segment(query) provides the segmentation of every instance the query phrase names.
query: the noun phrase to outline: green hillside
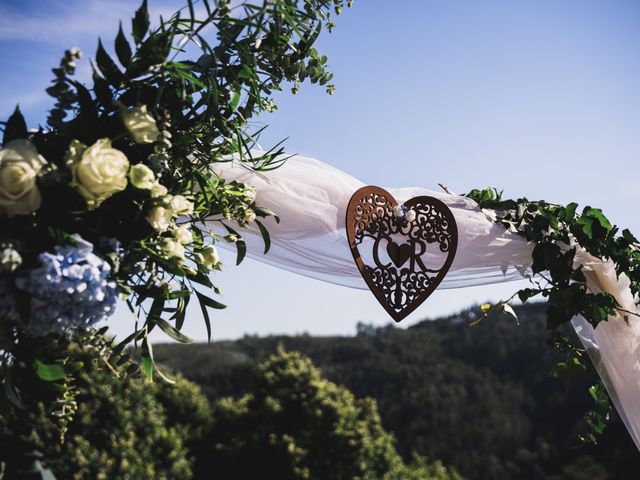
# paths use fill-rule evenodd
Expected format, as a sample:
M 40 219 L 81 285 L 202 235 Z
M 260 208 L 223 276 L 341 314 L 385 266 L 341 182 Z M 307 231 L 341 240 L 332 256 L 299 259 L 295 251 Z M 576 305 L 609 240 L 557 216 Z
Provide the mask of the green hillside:
M 252 388 L 257 363 L 276 351 L 280 343 L 289 351 L 299 351 L 310 357 L 328 379 L 345 386 L 358 397 L 370 396 L 377 400 L 384 428 L 396 436 L 398 451 L 408 460 L 414 452 L 453 466 L 467 479 L 636 479 L 640 470 L 640 456 L 619 419 L 614 418 L 597 445 L 581 445 L 576 435 L 585 428 L 581 418 L 592 404 L 580 385 L 568 393 L 557 380 L 549 378 L 549 372 L 558 357 L 548 350 L 544 333 L 544 304 L 533 304 L 518 308 L 519 324 L 509 318 L 489 318 L 472 327 L 467 324 L 472 312 L 420 323 L 406 330 L 389 326 L 377 329 L 362 324 L 354 337 L 246 337 L 240 340 L 191 345 L 158 345 L 155 356 L 164 364 L 200 385 L 210 400 L 244 394 Z

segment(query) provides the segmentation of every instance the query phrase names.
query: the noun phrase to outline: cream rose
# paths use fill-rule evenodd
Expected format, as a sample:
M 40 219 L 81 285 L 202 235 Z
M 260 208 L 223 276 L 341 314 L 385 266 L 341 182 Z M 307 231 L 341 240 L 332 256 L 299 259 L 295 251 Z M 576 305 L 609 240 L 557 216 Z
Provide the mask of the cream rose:
M 217 251 L 214 246 L 208 245 L 198 252 L 195 257 L 197 262 L 207 267 L 218 267 L 220 262 L 219 257 Z
M 125 189 L 127 184 L 127 173 L 129 169 L 129 162 L 124 153 L 111 147 L 110 139 L 100 139 L 89 148 L 76 140 L 72 141 L 68 151 L 66 159 L 74 174 L 74 180 L 73 184 L 78 191 L 85 199 L 90 208 L 94 208 L 114 194 Z
M 128 175 L 130 181 L 133 186 L 139 189 L 146 190 L 152 190 L 156 183 L 155 176 L 153 172 L 150 168 L 143 164 L 137 164 L 132 166 L 130 170 Z
M 149 210 L 147 214 L 146 218 L 149 224 L 156 230 L 160 232 L 163 232 L 168 230 L 172 223 L 173 218 L 173 214 L 170 210 L 160 206 L 157 206 Z
M 161 251 L 168 257 L 177 259 L 181 262 L 185 260 L 185 249 L 183 245 L 177 241 L 173 239 L 169 238 L 162 238 L 159 244 Z
M 161 197 L 167 195 L 168 191 L 167 188 L 160 184 L 160 183 L 156 182 L 151 188 L 150 191 L 152 197 L 155 198 Z
M 137 143 L 142 144 L 154 143 L 160 137 L 160 132 L 157 127 L 156 122 L 152 115 L 148 113 L 146 105 L 143 106 L 121 111 L 121 115 L 125 126 Z
M 41 201 L 41 196 L 36 184 L 36 178 L 46 161 L 38 152 L 34 145 L 26 139 L 18 139 L 10 142 L 0 150 L 0 213 L 10 216 L 30 214 L 39 208 Z
M 175 215 L 188 215 L 193 213 L 194 209 L 194 204 L 185 197 L 181 195 L 176 195 L 171 197 L 169 202 L 170 208 Z
M 174 235 L 178 242 L 184 245 L 191 243 L 193 240 L 193 235 L 188 225 L 183 225 L 175 230 Z

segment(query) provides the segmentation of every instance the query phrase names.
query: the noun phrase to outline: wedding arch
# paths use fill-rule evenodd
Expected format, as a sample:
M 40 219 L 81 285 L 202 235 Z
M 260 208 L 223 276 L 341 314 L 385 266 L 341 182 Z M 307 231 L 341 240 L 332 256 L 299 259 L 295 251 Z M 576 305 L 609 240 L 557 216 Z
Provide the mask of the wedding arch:
M 640 244 L 627 229 L 619 232 L 598 209 L 520 199 L 508 201 L 495 189 L 472 190 L 466 196 L 414 187 L 395 189 L 369 186 L 324 162 L 296 155 L 288 157 L 281 146 L 266 151 L 257 147 L 260 130 L 251 130 L 248 119 L 275 108 L 273 93 L 290 84 L 295 93 L 306 80 L 333 91 L 326 58 L 313 47 L 322 29 L 333 29 L 333 19 L 349 0 L 266 0 L 260 5 L 188 0 L 185 8 L 152 28 L 145 0 L 132 18 L 130 35 L 120 27 L 111 55 L 100 40 L 92 67 L 92 86 L 84 85 L 73 77 L 81 53 L 76 48 L 66 51 L 47 91 L 56 100 L 45 127 L 30 130 L 18 107 L 5 124 L 0 160 L 0 371 L 7 411 L 31 427 L 29 413 L 43 406 L 59 420 L 61 438 L 79 406 L 73 376 L 86 367 L 77 355 L 79 348 L 116 376 L 142 374 L 172 382 L 156 364 L 148 334 L 157 327 L 179 343 L 192 341 L 181 332 L 191 297 L 199 302 L 210 337 L 210 309 L 222 309 L 211 274 L 221 267 L 215 246 L 237 249 L 239 262 L 247 255 L 283 269 L 347 287 L 370 288 L 388 313 L 399 321 L 437 288 L 457 288 L 529 278 L 532 286 L 516 293 L 522 302 L 537 296 L 548 299 L 547 328 L 552 344 L 567 355 L 555 370 L 559 377 L 585 373 L 592 362 L 636 445 L 640 450 L 640 311 Z M 118 298 L 124 298 L 136 319 L 131 335 L 117 344 L 109 334 L 109 320 Z M 597 432 L 606 414 L 606 393 L 596 383 L 590 391 L 598 407 L 586 419 Z M 515 315 L 509 299 L 481 309 Z M 561 332 L 570 323 L 583 346 L 576 346 Z M 139 346 L 139 362 L 127 349 Z M 186 44 L 198 50 L 191 58 Z

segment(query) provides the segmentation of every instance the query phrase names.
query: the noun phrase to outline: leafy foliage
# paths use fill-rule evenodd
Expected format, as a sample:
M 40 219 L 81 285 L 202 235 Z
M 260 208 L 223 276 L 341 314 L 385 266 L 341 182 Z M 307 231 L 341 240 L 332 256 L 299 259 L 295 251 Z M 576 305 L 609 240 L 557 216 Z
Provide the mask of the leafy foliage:
M 562 353 L 549 350 L 545 336 L 545 304 L 533 303 L 515 309 L 520 321 L 517 325 L 512 318 L 491 312 L 486 319 L 470 328 L 468 324 L 478 318 L 474 308 L 450 317 L 420 323 L 405 330 L 391 326 L 376 328 L 362 324 L 355 337 L 246 337 L 238 341 L 203 344 L 156 346 L 156 357 L 198 384 L 213 403 L 222 396 L 240 396 L 254 392 L 257 364 L 277 351 L 279 343 L 292 351 L 299 351 L 310 357 L 328 379 L 351 390 L 359 398 L 374 397 L 378 404 L 383 427 L 397 438 L 397 449 L 407 463 L 411 461 L 413 452 L 455 467 L 467 479 L 539 480 L 571 471 L 572 478 L 591 479 L 590 472 L 606 472 L 606 476 L 592 478 L 623 479 L 640 468 L 637 450 L 622 423 L 613 411 L 610 424 L 600 437 L 597 446 L 581 443 L 576 436 L 590 431 L 583 415 L 595 407 L 585 378 L 577 379 L 576 388 L 569 391 L 549 375 L 555 363 L 563 359 Z
M 346 389 L 324 379 L 308 358 L 280 349 L 258 366 L 255 382 L 251 392 L 237 399 L 225 398 L 216 401 L 214 426 L 204 442 L 210 447 L 199 464 L 200 477 L 207 478 L 213 473 L 216 477 L 245 479 L 258 478 L 265 472 L 274 477 L 285 480 L 314 478 L 331 479 L 405 479 L 417 478 L 452 479 L 459 478 L 455 472 L 450 474 L 440 463 L 431 465 L 423 458 L 414 466 L 406 467 L 394 449 L 392 437 L 383 430 L 375 401 L 368 399 L 358 400 Z
M 640 293 L 640 244 L 627 228 L 620 233 L 618 227 L 613 226 L 600 209 L 588 206 L 577 214 L 578 204 L 572 203 L 565 206 L 552 204 L 544 201 L 530 201 L 525 198 L 514 200 L 503 199 L 501 191 L 491 188 L 482 190 L 474 190 L 466 195 L 476 201 L 481 208 L 495 210 L 496 221 L 509 230 L 520 234 L 533 244 L 531 288 L 520 289 L 516 294 L 522 302 L 540 296 L 547 299 L 546 325 L 550 344 L 566 354 L 567 360 L 556 364 L 554 374 L 568 386 L 574 385 L 577 377 L 593 371 L 585 350 L 572 345 L 560 331 L 575 315 L 581 315 L 596 328 L 599 323 L 613 317 L 628 319 L 629 315 L 638 315 L 633 312 L 625 310 L 609 292 L 592 292 L 588 287 L 584 266 L 577 258 L 580 248 L 591 255 L 593 259 L 613 262 L 617 276 L 625 275 L 629 280 L 631 293 L 638 300 Z M 602 433 L 611 409 L 607 401 L 606 391 L 599 381 L 588 389 L 596 402 L 597 408 L 589 412 L 587 419 L 592 429 L 583 439 L 595 442 L 598 434 Z M 508 303 L 500 302 L 497 306 L 503 310 Z

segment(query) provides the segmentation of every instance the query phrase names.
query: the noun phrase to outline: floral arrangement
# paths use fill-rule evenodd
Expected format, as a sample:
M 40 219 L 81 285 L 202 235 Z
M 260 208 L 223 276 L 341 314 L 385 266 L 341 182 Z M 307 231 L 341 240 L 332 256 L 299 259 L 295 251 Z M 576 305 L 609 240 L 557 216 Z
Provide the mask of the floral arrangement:
M 332 89 L 325 58 L 312 47 L 323 27 L 333 28 L 332 14 L 340 12 L 344 0 L 266 0 L 260 5 L 244 3 L 232 8 L 228 0 L 192 2 L 153 29 L 145 0 L 133 17 L 130 37 L 119 27 L 112 56 L 99 40 L 90 87 L 72 78 L 81 54 L 76 48 L 66 52 L 47 91 L 56 101 L 45 126 L 30 130 L 18 107 L 5 124 L 0 159 L 0 368 L 6 400 L 15 408 L 28 410 L 41 401 L 66 422 L 74 412 L 73 374 L 83 367 L 71 354 L 78 343 L 115 372 L 112 362 L 129 363 L 131 372 L 141 369 L 124 351 L 131 343 L 140 344 L 140 365 L 150 379 L 158 371 L 147 335 L 156 327 L 180 342 L 191 341 L 181 331 L 189 301 L 194 294 L 200 304 L 209 335 L 211 331 L 209 309 L 225 308 L 211 295 L 218 292 L 209 275 L 222 267 L 215 246 L 218 241 L 236 244 L 239 263 L 247 250 L 237 229 L 255 222 L 265 238 L 265 254 L 269 244 L 268 232 L 260 220 L 275 214 L 260 207 L 252 186 L 224 179 L 215 173 L 211 165 L 234 158 L 256 171 L 277 168 L 285 159 L 278 145 L 256 157 L 251 154 L 261 132 L 248 123 L 255 114 L 277 108 L 272 95 L 288 83 L 295 93 L 305 79 Z M 135 316 L 131 335 L 116 345 L 109 337 L 109 320 L 120 297 Z

